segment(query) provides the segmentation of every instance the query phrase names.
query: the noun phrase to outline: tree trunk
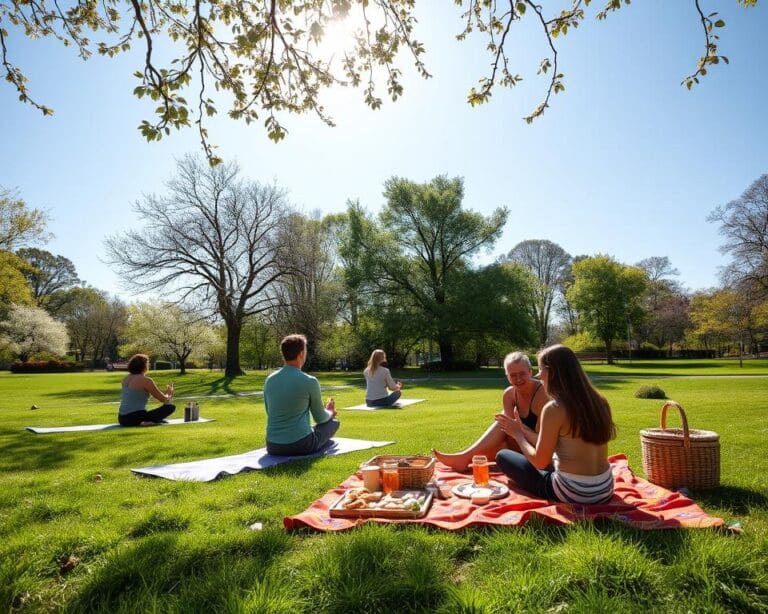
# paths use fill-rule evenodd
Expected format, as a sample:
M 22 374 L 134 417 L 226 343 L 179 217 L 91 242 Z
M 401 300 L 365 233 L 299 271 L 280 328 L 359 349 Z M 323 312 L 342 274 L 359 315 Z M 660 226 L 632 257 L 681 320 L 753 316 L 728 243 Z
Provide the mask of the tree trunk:
M 227 333 L 226 356 L 225 377 L 236 377 L 245 374 L 240 365 L 239 350 L 240 338 L 242 326 L 242 319 L 238 319 L 234 317 L 226 321 Z
M 443 369 L 448 370 L 451 368 L 454 362 L 453 348 L 451 339 L 447 334 L 443 334 L 438 339 L 438 343 L 440 351 Z
M 606 356 L 607 364 L 611 365 L 615 363 L 614 362 L 612 351 L 612 339 L 604 339 L 605 346 L 606 352 Z

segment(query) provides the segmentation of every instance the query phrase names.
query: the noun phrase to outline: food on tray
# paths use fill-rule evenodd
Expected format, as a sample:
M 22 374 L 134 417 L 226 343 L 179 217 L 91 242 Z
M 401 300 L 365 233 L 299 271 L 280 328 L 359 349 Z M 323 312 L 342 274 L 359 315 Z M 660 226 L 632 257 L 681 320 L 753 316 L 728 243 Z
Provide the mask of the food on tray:
M 360 510 L 364 509 L 373 510 L 378 510 L 420 511 L 426 502 L 427 493 L 422 491 L 398 491 L 387 494 L 379 492 L 371 492 L 364 488 L 349 488 L 340 502 L 339 507 L 350 510 Z

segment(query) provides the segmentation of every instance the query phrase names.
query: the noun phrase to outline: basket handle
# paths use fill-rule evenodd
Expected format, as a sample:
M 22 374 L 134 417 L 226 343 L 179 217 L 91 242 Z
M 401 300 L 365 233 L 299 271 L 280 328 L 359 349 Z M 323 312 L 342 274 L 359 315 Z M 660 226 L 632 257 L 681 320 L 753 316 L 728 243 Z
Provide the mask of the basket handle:
M 666 430 L 666 413 L 669 406 L 676 407 L 680 415 L 682 423 L 683 433 L 683 444 L 686 449 L 690 447 L 689 429 L 686 415 L 682 406 L 678 403 L 676 401 L 670 400 L 663 405 L 661 411 L 661 429 Z

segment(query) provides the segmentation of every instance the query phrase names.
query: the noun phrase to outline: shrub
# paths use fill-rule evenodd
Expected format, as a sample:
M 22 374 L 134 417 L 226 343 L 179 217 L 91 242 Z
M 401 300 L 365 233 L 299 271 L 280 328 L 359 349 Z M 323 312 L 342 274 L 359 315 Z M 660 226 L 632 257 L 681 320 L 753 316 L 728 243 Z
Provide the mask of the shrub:
M 12 373 L 50 373 L 73 372 L 84 371 L 84 365 L 76 363 L 53 360 L 45 361 L 23 362 L 17 361 L 12 364 L 10 368 Z
M 667 399 L 665 391 L 656 385 L 642 385 L 636 392 L 634 396 L 637 398 L 650 399 Z
M 167 361 L 162 361 L 158 360 L 153 363 L 153 370 L 169 370 L 173 367 L 171 367 L 171 363 Z

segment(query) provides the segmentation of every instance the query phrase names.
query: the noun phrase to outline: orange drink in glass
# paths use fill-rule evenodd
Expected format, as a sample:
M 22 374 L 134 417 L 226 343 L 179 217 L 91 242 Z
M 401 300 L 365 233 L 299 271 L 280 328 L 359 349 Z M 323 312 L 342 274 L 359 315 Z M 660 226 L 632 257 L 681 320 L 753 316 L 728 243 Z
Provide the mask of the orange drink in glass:
M 382 474 L 382 489 L 385 494 L 390 493 L 399 489 L 399 475 L 397 462 L 384 462 L 382 465 L 381 476 Z
M 489 469 L 487 457 L 483 455 L 475 455 L 472 459 L 474 485 L 478 487 L 486 487 L 489 483 Z

